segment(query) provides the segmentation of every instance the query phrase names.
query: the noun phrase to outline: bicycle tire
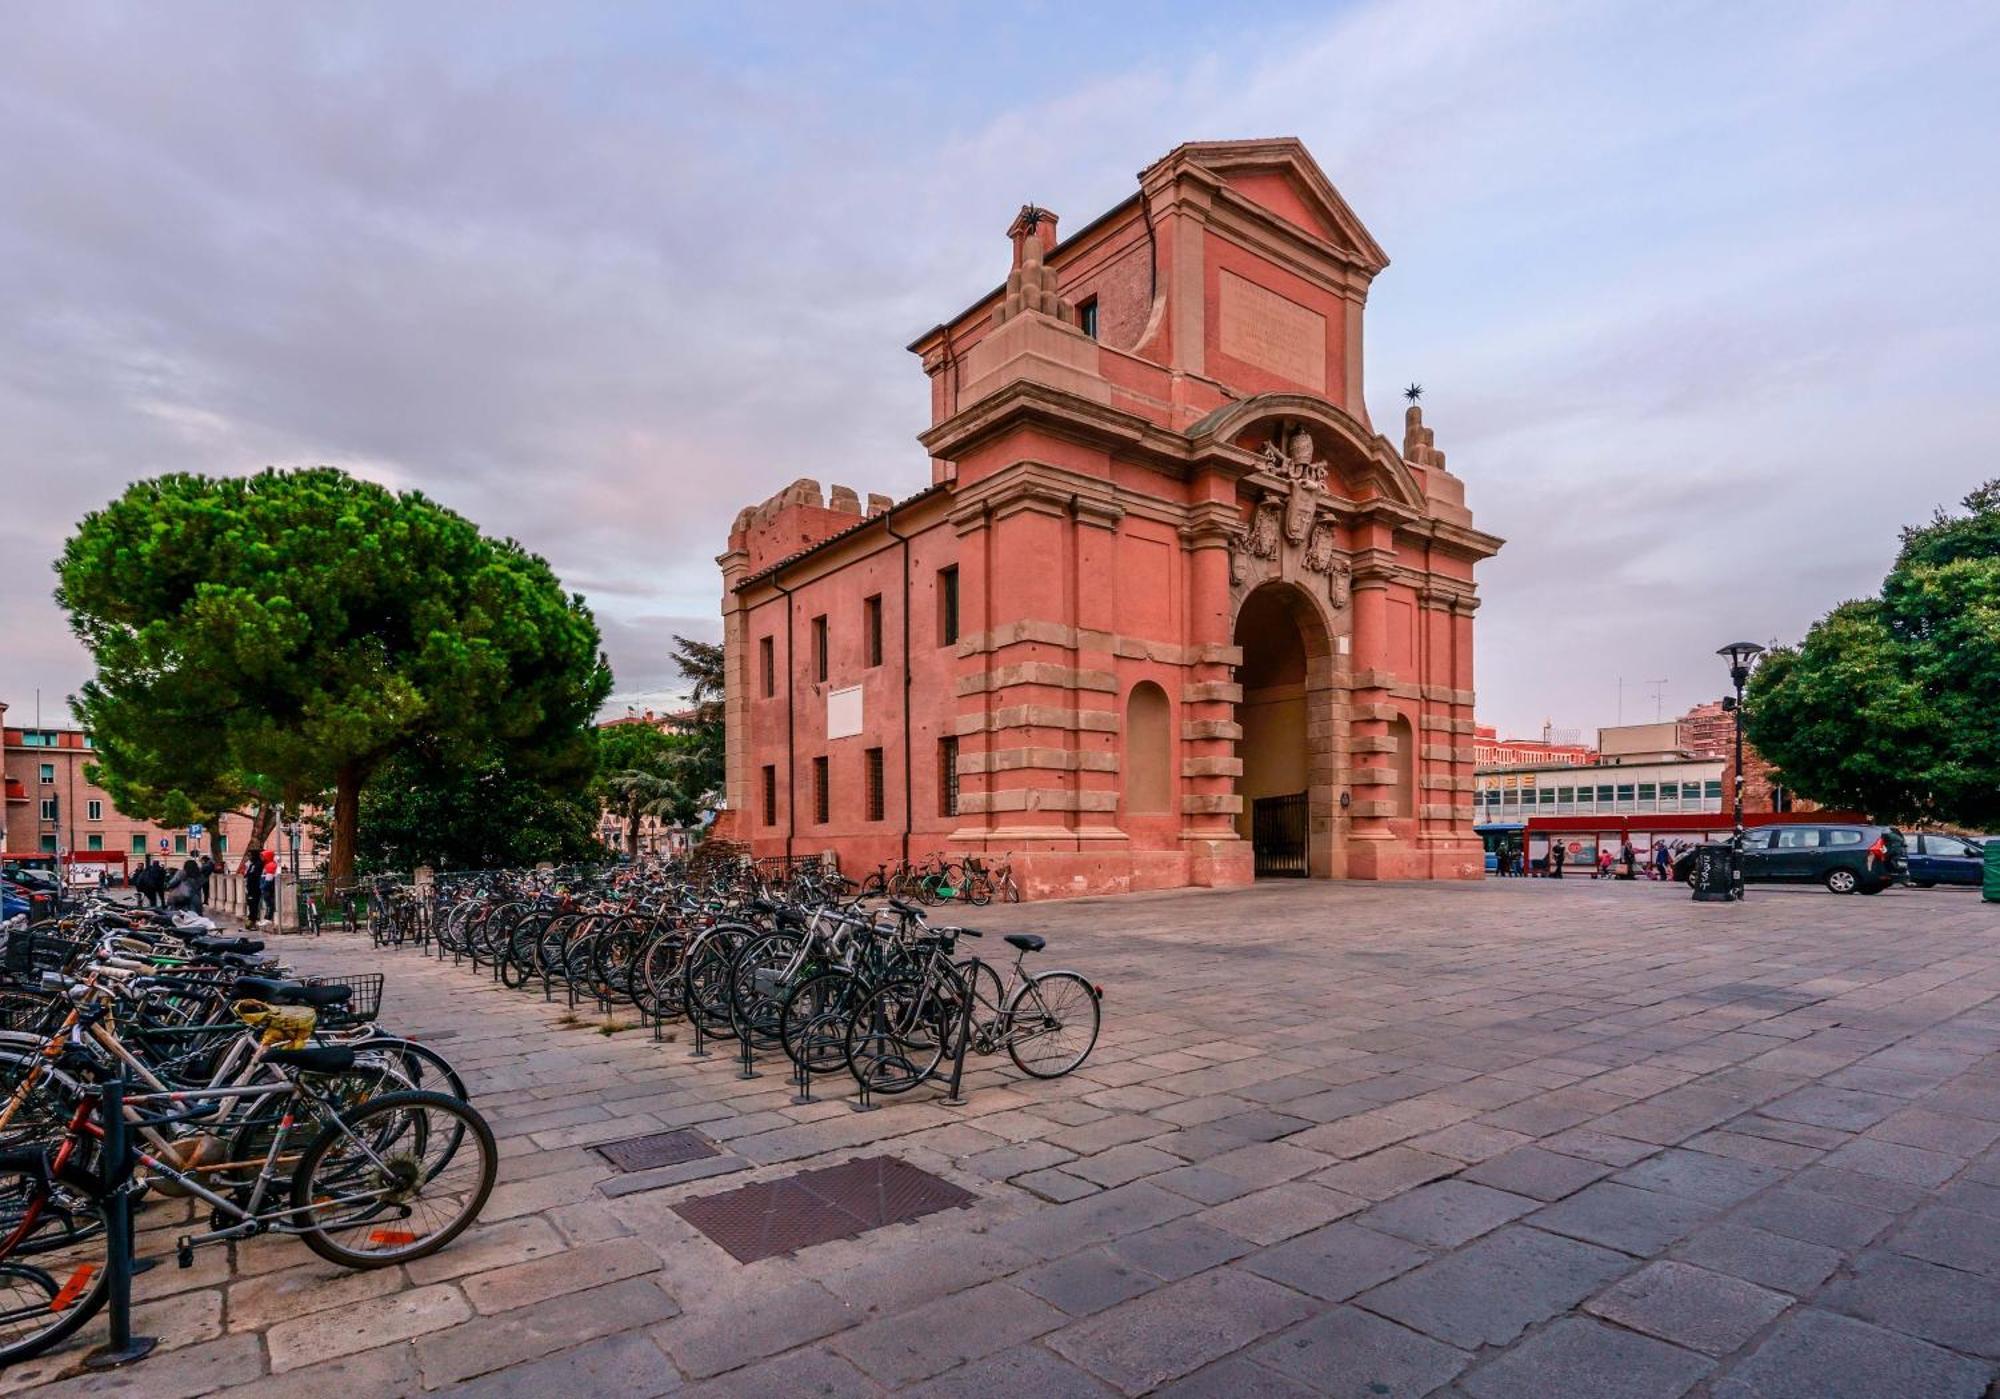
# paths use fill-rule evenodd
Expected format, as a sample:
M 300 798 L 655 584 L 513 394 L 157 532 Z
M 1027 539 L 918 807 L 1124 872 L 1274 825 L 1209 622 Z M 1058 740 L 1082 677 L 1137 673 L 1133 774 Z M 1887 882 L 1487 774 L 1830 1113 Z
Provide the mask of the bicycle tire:
M 1094 1047 L 1101 1030 L 1101 1001 L 1095 987 L 1078 973 L 1063 969 L 1030 976 L 1017 988 L 1006 1009 L 1003 1019 L 1008 1055 L 1022 1072 L 1033 1078 L 1046 1080 L 1062 1077 L 1080 1067 Z M 1081 1048 L 1070 1058 L 1066 1048 L 1056 1061 L 1037 1060 L 1032 1065 L 1021 1053 L 1024 1041 L 1015 1034 L 1024 1001 L 1037 1003 L 1030 1013 L 1050 1023 L 1036 1030 L 1033 1043 L 1061 1034 L 1066 1023 L 1074 1025 L 1087 1008 L 1088 1031 Z
M 292 1178 L 291 1200 L 293 1220 L 308 1222 L 298 1235 L 308 1248 L 326 1260 L 361 1271 L 409 1262 L 436 1253 L 471 1226 L 489 1198 L 497 1175 L 498 1149 L 491 1128 L 474 1108 L 444 1094 L 419 1091 L 389 1094 L 374 1098 L 331 1124 L 304 1150 Z M 331 1179 L 321 1179 L 320 1170 L 335 1147 L 356 1139 L 371 1120 L 398 1113 L 411 1114 L 409 1152 L 367 1152 L 365 1167 L 343 1158 L 332 1174 L 352 1180 L 359 1173 L 363 1190 L 378 1188 L 386 1179 L 409 1198 L 394 1205 L 398 1210 L 441 1180 L 470 1140 L 480 1153 L 468 1180 L 434 1190 L 433 1198 L 449 1199 L 453 1190 L 465 1189 L 470 1199 L 454 1206 L 454 1216 L 447 1224 L 420 1237 L 396 1228 L 371 1229 L 366 1241 L 382 1244 L 383 1252 L 364 1252 L 333 1239 L 328 1227 L 390 1222 L 382 1209 L 360 1209 L 338 1221 L 317 1219 L 316 1212 L 341 1203 Z M 423 1154 L 430 1147 L 428 1121 L 431 1114 L 442 1114 L 460 1126 L 448 1158 L 431 1168 Z M 396 1130 L 399 1141 L 403 1133 L 391 1123 L 372 1131 Z M 401 1214 L 394 1223 L 407 1223 L 415 1212 Z

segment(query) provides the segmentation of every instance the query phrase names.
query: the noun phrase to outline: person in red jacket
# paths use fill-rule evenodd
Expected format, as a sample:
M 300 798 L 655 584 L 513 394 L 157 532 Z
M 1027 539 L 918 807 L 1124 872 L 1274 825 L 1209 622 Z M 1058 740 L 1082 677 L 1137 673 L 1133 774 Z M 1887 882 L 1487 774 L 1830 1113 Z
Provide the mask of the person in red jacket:
M 275 929 L 277 925 L 277 894 L 278 874 L 277 857 L 274 850 L 267 849 L 262 852 L 262 879 L 263 895 L 267 916 Z

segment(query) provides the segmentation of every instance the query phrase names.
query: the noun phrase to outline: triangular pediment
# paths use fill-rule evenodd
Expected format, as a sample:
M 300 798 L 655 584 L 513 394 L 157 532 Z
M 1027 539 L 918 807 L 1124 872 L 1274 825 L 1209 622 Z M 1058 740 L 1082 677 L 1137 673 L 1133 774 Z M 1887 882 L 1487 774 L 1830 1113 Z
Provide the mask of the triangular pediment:
M 1181 161 L 1206 171 L 1231 192 L 1277 218 L 1348 255 L 1372 274 L 1387 266 L 1387 256 L 1298 139 L 1286 138 L 1188 143 L 1174 149 L 1153 168 Z

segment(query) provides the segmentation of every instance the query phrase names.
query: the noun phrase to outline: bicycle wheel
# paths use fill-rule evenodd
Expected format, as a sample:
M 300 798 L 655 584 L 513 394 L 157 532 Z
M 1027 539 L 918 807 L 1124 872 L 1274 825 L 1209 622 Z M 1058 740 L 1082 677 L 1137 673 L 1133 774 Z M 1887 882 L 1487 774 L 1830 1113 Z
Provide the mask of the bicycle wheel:
M 477 1112 L 457 1099 L 431 1092 L 402 1092 L 381 1096 L 336 1119 L 306 1148 L 292 1179 L 292 1219 L 303 1227 L 300 1237 L 317 1255 L 352 1269 L 373 1269 L 422 1258 L 446 1246 L 476 1220 L 494 1186 L 498 1153 L 491 1129 Z
M 942 996 L 935 981 L 897 978 L 877 987 L 860 1003 L 847 1028 L 843 1050 L 856 1081 L 872 1093 L 888 1096 L 909 1092 L 934 1074 L 943 1059 L 951 1022 L 957 1008 L 955 997 Z
M 764 935 L 747 943 L 732 962 L 729 991 L 732 1028 L 739 1039 L 749 1037 L 754 1049 L 776 1048 L 780 1042 L 778 1021 L 787 984 L 784 976 L 797 955 L 802 940 L 797 934 L 787 931 Z
M 1100 1029 L 1101 1005 L 1096 989 L 1078 973 L 1067 971 L 1055 971 L 1028 978 L 1016 991 L 1007 1008 L 1004 1021 L 1008 1052 L 1016 1066 L 1033 1078 L 1046 1079 L 1061 1077 L 1079 1067 L 1094 1047 Z
M 788 1059 L 819 1075 L 847 1068 L 846 1029 L 863 986 L 851 971 L 830 969 L 803 979 L 787 993 L 779 1015 L 779 1039 Z
M 0 1367 L 44 1352 L 77 1331 L 102 1307 L 108 1296 L 110 1235 L 108 1214 L 100 1182 L 70 1167 L 52 1176 L 44 1149 L 34 1147 L 0 1153 Z
M 634 975 L 635 999 L 645 1014 L 662 1020 L 679 1016 L 684 1008 L 684 989 L 679 972 L 685 940 L 678 928 L 652 936 L 640 956 L 639 966 Z

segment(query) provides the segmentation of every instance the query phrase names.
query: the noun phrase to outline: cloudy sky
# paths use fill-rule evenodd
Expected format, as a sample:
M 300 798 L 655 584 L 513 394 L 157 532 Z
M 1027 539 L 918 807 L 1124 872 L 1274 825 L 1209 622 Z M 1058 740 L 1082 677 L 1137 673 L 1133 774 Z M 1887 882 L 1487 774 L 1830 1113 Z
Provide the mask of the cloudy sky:
M 924 379 L 904 344 L 1001 278 L 1012 211 L 1033 198 L 1075 226 L 1130 192 L 1136 171 L 1184 139 L 1300 135 L 1394 260 L 1370 300 L 1368 399 L 1378 423 L 1396 422 L 1398 388 L 1413 378 L 1482 524 L 1511 542 L 1481 574 L 1480 713 L 1510 732 L 1614 723 L 1650 717 L 1719 693 L 1721 642 L 1793 638 L 1826 607 L 1877 585 L 1897 530 L 1999 471 L 2000 8 L 1988 3 L 1428 3 L 749 5 L 249 4 L 10 5 L 0 27 L 0 698 L 53 715 L 88 670 L 49 597 L 49 563 L 75 519 L 140 475 L 326 462 L 427 493 L 541 553 L 595 606 L 619 680 L 617 704 L 666 699 L 672 633 L 717 634 L 715 555 L 734 510 L 803 474 L 899 495 L 926 482 Z

